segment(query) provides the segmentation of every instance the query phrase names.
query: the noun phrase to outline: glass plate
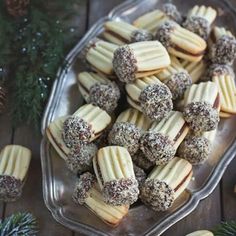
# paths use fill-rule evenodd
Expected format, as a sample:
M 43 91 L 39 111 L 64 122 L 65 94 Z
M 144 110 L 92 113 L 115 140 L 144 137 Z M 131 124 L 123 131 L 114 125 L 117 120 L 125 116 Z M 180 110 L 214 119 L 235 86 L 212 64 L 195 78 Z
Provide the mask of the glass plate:
M 43 192 L 45 203 L 55 219 L 62 224 L 72 229 L 88 235 L 158 235 L 162 233 L 175 223 L 187 215 L 195 209 L 200 200 L 208 196 L 214 189 L 220 180 L 227 166 L 234 157 L 236 148 L 236 115 L 235 117 L 221 121 L 211 156 L 203 166 L 198 167 L 194 167 L 194 180 L 192 180 L 188 188 L 177 200 L 171 209 L 163 213 L 155 212 L 151 210 L 142 204 L 138 204 L 130 209 L 128 216 L 127 215 L 118 227 L 114 228 L 109 227 L 86 208 L 82 206 L 77 206 L 72 202 L 71 197 L 75 180 L 75 176 L 68 171 L 65 167 L 64 161 L 59 157 L 48 142 L 44 136 L 41 145 L 41 157 L 43 177 Z M 58 78 L 55 82 L 45 112 L 42 122 L 42 134 L 44 135 L 45 129 L 51 121 L 58 117 L 73 113 L 77 108 L 83 104 L 82 96 L 79 94 L 76 83 L 76 76 L 79 71 L 86 69 L 79 56 L 82 49 L 88 41 L 97 36 L 103 31 L 103 23 L 109 19 L 121 19 L 131 22 L 136 18 L 144 13 L 159 7 L 166 1 L 150 0 L 140 0 L 138 1 L 127 1 L 112 10 L 108 16 L 101 19 L 93 26 L 69 54 L 66 58 L 68 65 L 67 69 L 59 69 L 58 74 Z M 182 12 L 185 12 L 195 4 L 205 4 L 210 5 L 218 9 L 219 15 L 217 19 L 217 24 L 226 26 L 235 33 L 236 25 L 236 12 L 228 1 L 208 0 L 192 1 L 180 0 L 173 1 Z

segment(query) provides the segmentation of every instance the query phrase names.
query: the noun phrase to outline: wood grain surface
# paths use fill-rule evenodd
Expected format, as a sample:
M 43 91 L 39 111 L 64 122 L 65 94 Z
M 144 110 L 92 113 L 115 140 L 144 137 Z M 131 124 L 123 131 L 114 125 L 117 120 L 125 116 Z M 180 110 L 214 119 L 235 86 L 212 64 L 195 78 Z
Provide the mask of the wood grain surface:
M 56 222 L 44 204 L 42 192 L 42 182 L 40 156 L 39 147 L 40 147 L 41 135 L 28 127 L 21 127 L 15 130 L 12 128 L 8 114 L 0 116 L 0 148 L 7 144 L 11 143 L 24 145 L 32 150 L 33 156 L 27 180 L 24 187 L 22 198 L 16 202 L 6 204 L 0 203 L 0 217 L 6 217 L 12 213 L 19 211 L 28 211 L 34 214 L 39 223 L 39 235 L 42 236 L 82 236 L 82 234 L 74 232 L 68 229 Z M 207 198 L 201 201 L 197 208 L 189 215 L 173 226 L 162 235 L 166 236 L 182 236 L 193 231 L 200 229 L 211 229 L 224 220 L 236 219 L 236 194 L 234 194 L 233 189 L 236 182 L 236 159 L 235 159 L 228 168 L 224 175 L 222 180 L 213 193 Z M 101 17 L 105 16 L 112 8 L 123 1 L 121 0 L 76 0 L 75 7 L 78 13 L 73 22 L 79 40 L 84 34 L 89 27 Z

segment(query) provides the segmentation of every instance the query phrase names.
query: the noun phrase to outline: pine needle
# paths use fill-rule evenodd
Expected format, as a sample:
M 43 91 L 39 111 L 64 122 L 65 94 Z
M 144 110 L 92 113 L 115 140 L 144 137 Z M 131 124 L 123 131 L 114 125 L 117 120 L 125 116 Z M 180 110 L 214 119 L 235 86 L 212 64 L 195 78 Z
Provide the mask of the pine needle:
M 215 236 L 236 236 L 236 222 L 234 221 L 230 221 L 232 222 L 223 222 L 213 231 L 214 235 Z

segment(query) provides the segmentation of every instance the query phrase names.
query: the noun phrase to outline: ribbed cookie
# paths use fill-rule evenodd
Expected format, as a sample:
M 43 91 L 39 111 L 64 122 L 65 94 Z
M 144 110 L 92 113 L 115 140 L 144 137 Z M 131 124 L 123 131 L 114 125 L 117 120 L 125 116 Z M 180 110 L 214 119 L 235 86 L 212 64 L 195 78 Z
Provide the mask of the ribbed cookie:
M 141 193 L 140 197 L 142 201 L 156 211 L 164 211 L 170 208 L 173 204 L 176 198 L 185 190 L 191 179 L 192 175 L 192 165 L 187 161 L 181 158 L 175 157 L 166 165 L 157 166 L 153 169 L 144 183 L 141 187 Z
M 31 152 L 29 149 L 19 145 L 7 145 L 1 150 L 0 155 L 0 200 L 8 202 L 17 200 L 21 196 L 22 192 L 23 185 L 27 174 L 31 159 Z
M 234 72 L 230 73 L 227 71 L 222 71 L 222 73 L 219 73 L 212 76 L 212 81 L 216 83 L 217 84 L 220 96 L 220 110 L 225 113 L 234 114 L 236 114 L 236 90 Z
M 191 76 L 192 82 L 193 83 L 195 83 L 199 81 L 204 73 L 206 69 L 206 64 L 203 60 L 196 62 L 191 62 L 186 60 L 182 60 L 181 63 L 181 64 L 186 71 L 188 71 L 189 75 Z
M 217 131 L 217 129 L 210 131 L 199 134 L 189 133 L 191 134 L 187 135 L 183 142 L 180 145 L 178 151 L 178 155 L 187 160 L 192 164 L 194 165 L 198 165 L 203 163 L 209 158 L 216 135 Z
M 207 230 L 197 230 L 199 231 L 195 231 L 191 233 L 186 235 L 187 236 L 214 236 L 213 233 Z
M 202 58 L 204 54 L 206 47 L 207 46 L 205 41 L 199 36 L 188 30 L 182 27 L 175 22 L 173 21 L 164 21 L 157 29 L 156 37 L 167 49 L 169 53 L 179 58 L 184 59 L 190 61 L 200 61 Z
M 68 148 L 74 147 L 80 145 L 81 142 L 85 142 L 92 141 L 99 137 L 102 133 L 103 130 L 109 125 L 111 121 L 111 117 L 109 116 L 107 112 L 98 107 L 91 104 L 88 104 L 81 106 L 75 113 L 64 121 L 63 127 L 63 131 L 62 133 L 64 141 Z
M 96 106 L 98 106 L 102 109 L 108 112 L 109 114 L 113 112 L 117 106 L 118 105 L 118 101 L 120 97 L 120 92 L 119 88 L 115 82 L 111 82 L 108 78 L 102 75 L 96 73 L 90 72 L 82 72 L 78 74 L 77 84 L 78 83 L 79 90 L 87 103 L 90 103 Z
M 210 31 L 211 24 L 213 23 L 217 15 L 217 14 L 216 10 L 211 7 L 209 7 L 202 5 L 200 6 L 196 5 L 188 12 L 186 21 L 183 24 L 184 27 L 189 30 L 197 34 L 201 37 L 206 40 L 208 38 Z
M 113 65 L 114 70 L 120 81 L 124 82 L 129 83 L 133 81 L 138 78 L 141 78 L 146 76 L 155 74 L 170 64 L 170 59 L 167 51 L 159 41 L 155 40 L 155 41 L 138 42 L 122 46 L 121 46 L 114 52 Z
M 152 40 L 153 37 L 151 33 L 145 30 L 141 29 L 138 28 L 126 22 L 122 21 L 118 21 L 112 20 L 113 21 L 109 21 L 105 22 L 104 26 L 105 30 L 102 35 L 107 40 L 118 45 L 123 45 L 129 43 Z
M 84 50 L 83 54 L 84 54 L 86 61 L 91 65 L 92 69 L 93 69 L 106 75 L 111 76 L 109 75 L 114 75 L 112 64 L 113 55 L 118 46 L 115 44 L 103 41 L 103 40 L 96 38 L 89 42 L 89 43 Z
M 184 98 L 184 117 L 190 128 L 195 131 L 199 131 L 201 132 L 213 130 L 216 128 L 219 121 L 220 98 L 218 88 L 215 82 L 203 82 L 199 84 L 194 84 L 186 90 Z
M 108 146 L 98 150 L 97 157 L 93 159 L 93 165 L 94 169 L 99 185 L 102 190 L 105 202 L 109 204 L 117 206 L 120 205 L 128 205 L 132 204 L 137 200 L 139 192 L 138 187 L 138 183 L 135 177 L 132 160 L 130 155 L 126 148 L 118 146 Z
M 120 223 L 124 216 L 128 214 L 128 212 L 129 206 L 113 206 L 109 205 L 104 202 L 102 194 L 96 181 L 96 177 L 88 172 L 87 172 L 82 175 L 79 178 L 74 189 L 73 195 L 72 197 L 75 203 L 79 204 L 84 205 L 90 210 L 98 217 L 107 224 L 113 227 L 117 226 Z
M 68 155 L 70 151 L 70 150 L 65 144 L 62 135 L 63 128 L 63 124 L 67 117 L 65 115 L 64 117 L 60 117 L 51 122 L 47 128 L 46 129 L 46 134 L 49 141 L 53 147 L 59 155 L 59 156 L 65 160 L 66 160 Z
M 163 4 L 162 9 L 163 10 L 159 10 L 159 9 L 151 11 L 137 18 L 133 23 L 136 27 L 148 30 L 149 31 L 154 34 L 156 33 L 156 30 L 163 21 L 170 19 L 180 23 L 182 22 L 182 17 L 175 5 L 174 5 L 170 3 L 165 3 L 167 4 Z
M 148 76 L 150 77 L 145 77 L 141 79 L 138 79 L 132 83 L 126 85 L 125 87 L 127 94 L 127 100 L 130 105 L 135 108 L 144 113 L 149 119 L 154 120 L 159 120 L 166 116 L 172 109 L 173 107 L 172 99 L 172 95 L 168 87 L 164 84 L 155 76 Z
M 122 112 L 118 117 L 112 128 L 109 133 L 108 138 L 108 142 L 113 145 L 118 145 L 124 147 L 126 147 L 130 154 L 133 155 L 137 152 L 140 146 L 140 141 L 141 135 L 143 131 L 147 130 L 150 125 L 150 121 L 146 116 L 145 118 L 144 114 L 137 110 L 133 108 L 128 108 L 128 109 Z
M 171 56 L 171 64 L 166 68 L 156 75 L 163 83 L 167 85 L 167 86 L 170 90 L 171 91 L 173 100 L 179 99 L 184 96 L 183 95 L 186 89 L 192 84 L 192 80 L 187 70 L 185 70 L 176 57 Z
M 236 40 L 234 35 L 229 31 L 222 27 L 214 27 L 212 31 L 210 43 L 209 58 L 213 63 L 224 64 L 229 64 L 231 65 L 236 57 Z
M 158 165 L 167 164 L 174 156 L 178 147 L 187 134 L 189 130 L 188 126 L 187 126 L 182 113 L 177 111 L 171 111 L 168 116 L 164 118 L 159 122 L 153 122 L 148 132 L 141 137 L 141 141 L 140 148 L 143 152 L 146 157 L 149 161 L 154 162 Z

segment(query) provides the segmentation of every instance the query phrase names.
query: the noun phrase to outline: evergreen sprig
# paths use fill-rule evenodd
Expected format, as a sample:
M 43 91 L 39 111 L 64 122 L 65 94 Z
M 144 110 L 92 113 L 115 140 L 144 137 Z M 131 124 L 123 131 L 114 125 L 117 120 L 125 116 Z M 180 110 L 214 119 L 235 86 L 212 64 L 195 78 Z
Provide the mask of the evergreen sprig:
M 236 222 L 234 221 L 230 221 L 232 222 L 223 222 L 213 231 L 214 235 L 215 236 L 236 236 Z
M 37 224 L 36 220 L 32 214 L 28 213 L 23 213 L 19 212 L 14 214 L 2 221 L 0 219 L 0 236 L 33 236 L 37 234 Z
M 64 19 L 71 13 L 74 0 L 58 0 L 54 2 L 58 12 L 63 5 L 63 10 L 67 9 L 63 14 L 63 18 L 55 14 L 55 7 L 51 11 L 46 0 L 31 0 L 27 15 L 16 19 L 6 13 L 5 5 L 2 5 L 0 11 L 0 47 L 5 49 L 0 51 L 0 69 L 10 68 L 8 77 L 11 78 L 12 94 L 12 117 L 15 126 L 23 123 L 32 124 L 38 127 L 41 116 L 53 82 L 56 77 L 56 73 L 59 67 L 64 64 L 63 58 L 67 52 L 68 46 L 68 42 L 70 42 L 69 49 L 74 43 L 73 33 L 68 34 L 70 26 L 66 26 Z M 0 79 L 1 81 L 1 72 Z

